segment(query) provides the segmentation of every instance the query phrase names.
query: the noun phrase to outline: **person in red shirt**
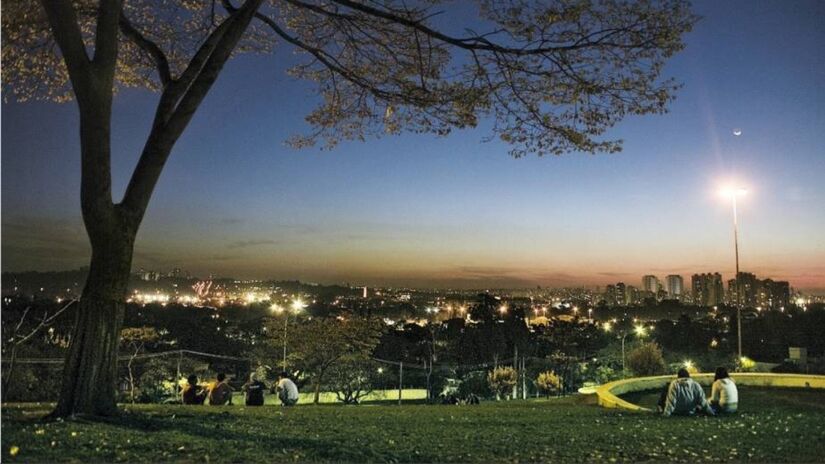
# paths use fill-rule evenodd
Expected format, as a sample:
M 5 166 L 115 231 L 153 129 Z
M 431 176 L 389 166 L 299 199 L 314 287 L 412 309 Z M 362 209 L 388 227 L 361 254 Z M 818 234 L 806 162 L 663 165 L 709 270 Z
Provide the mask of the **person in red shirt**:
M 209 405 L 221 405 L 232 404 L 232 396 L 233 388 L 227 383 L 226 375 L 223 373 L 219 373 L 216 378 L 217 380 L 210 385 L 208 391 Z
M 187 379 L 187 385 L 185 385 L 182 391 L 182 400 L 183 404 L 192 405 L 202 405 L 206 399 L 207 393 L 198 383 L 198 377 L 192 373 Z

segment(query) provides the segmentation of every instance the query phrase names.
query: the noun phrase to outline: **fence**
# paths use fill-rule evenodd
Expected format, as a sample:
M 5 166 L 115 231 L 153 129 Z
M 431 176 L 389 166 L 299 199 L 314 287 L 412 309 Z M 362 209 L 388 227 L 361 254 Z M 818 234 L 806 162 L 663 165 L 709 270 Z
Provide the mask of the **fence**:
M 399 403 L 416 400 L 435 401 L 441 394 L 463 396 L 471 394 L 484 398 L 492 396 L 487 380 L 487 373 L 496 366 L 510 366 L 516 369 L 518 380 L 512 393 L 511 398 L 524 398 L 540 395 L 534 380 L 538 373 L 553 369 L 565 379 L 559 394 L 564 394 L 577 388 L 577 379 L 556 363 L 549 359 L 524 356 L 471 365 L 443 363 L 415 363 L 373 358 L 368 366 L 362 366 L 364 389 L 356 399 L 392 401 Z M 240 387 L 253 369 L 261 379 L 274 380 L 276 370 L 245 357 L 239 357 L 182 349 L 171 351 L 119 356 L 118 389 L 120 400 L 124 402 L 167 402 L 176 401 L 187 376 L 194 374 L 201 379 L 212 379 L 219 372 L 226 373 L 235 387 Z M 17 358 L 15 362 L 14 375 L 2 395 L 3 401 L 54 401 L 59 391 L 64 358 Z M 343 387 L 329 380 L 323 387 L 328 392 L 339 392 Z M 9 360 L 3 359 L 3 377 L 8 372 Z M 302 390 L 309 390 L 305 382 L 298 382 Z M 323 398 L 329 401 L 334 400 L 330 393 Z M 343 401 L 344 396 L 336 394 L 336 398 Z M 572 364 L 581 363 L 575 359 Z

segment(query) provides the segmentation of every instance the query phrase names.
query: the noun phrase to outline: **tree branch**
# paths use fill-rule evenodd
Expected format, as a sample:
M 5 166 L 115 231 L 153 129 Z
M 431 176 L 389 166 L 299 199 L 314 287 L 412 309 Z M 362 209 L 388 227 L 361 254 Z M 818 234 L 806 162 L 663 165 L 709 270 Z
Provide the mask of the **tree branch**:
M 372 16 L 397 23 L 414 29 L 441 41 L 466 50 L 481 50 L 518 56 L 541 55 L 569 51 L 596 46 L 607 46 L 621 48 L 629 47 L 636 48 L 636 44 L 627 45 L 615 43 L 606 43 L 605 39 L 620 32 L 629 32 L 632 28 L 609 29 L 595 32 L 581 38 L 572 44 L 553 46 L 543 46 L 527 48 L 515 48 L 494 43 L 486 38 L 487 34 L 478 35 L 462 38 L 451 36 L 424 25 L 423 19 L 412 19 L 393 13 L 350 0 L 330 0 L 335 3 Z M 290 3 L 298 5 L 316 12 L 332 16 L 346 16 L 314 5 L 310 5 L 296 0 L 285 0 Z M 595 40 L 590 38 L 601 34 L 607 34 Z
M 88 90 L 90 61 L 84 44 L 74 8 L 69 0 L 40 0 L 46 13 L 54 38 L 60 49 L 67 67 L 72 86 L 78 99 L 84 98 Z
M 153 191 L 173 146 L 193 116 L 195 112 L 216 80 L 263 0 L 248 0 L 239 8 L 234 10 L 231 14 L 206 40 L 180 78 L 167 88 L 161 98 L 151 133 L 131 178 L 119 210 L 135 228 L 142 219 Z
M 156 43 L 148 39 L 137 30 L 131 23 L 125 15 L 125 12 L 121 11 L 119 22 L 119 26 L 122 33 L 136 45 L 149 55 L 154 62 L 158 72 L 159 78 L 164 88 L 168 86 L 172 81 L 169 63 L 165 54 Z

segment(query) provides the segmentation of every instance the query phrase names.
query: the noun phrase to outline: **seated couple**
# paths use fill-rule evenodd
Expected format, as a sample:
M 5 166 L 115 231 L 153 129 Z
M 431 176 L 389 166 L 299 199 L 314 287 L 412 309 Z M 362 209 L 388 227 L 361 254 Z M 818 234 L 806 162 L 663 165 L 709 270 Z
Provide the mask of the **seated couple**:
M 691 378 L 689 372 L 683 368 L 678 371 L 677 378 L 666 386 L 659 400 L 659 409 L 664 416 L 677 415 L 692 415 L 699 411 L 712 415 L 723 413 L 733 413 L 737 411 L 738 393 L 737 387 L 724 367 L 717 367 L 711 391 L 711 400 L 708 401 L 701 386 Z

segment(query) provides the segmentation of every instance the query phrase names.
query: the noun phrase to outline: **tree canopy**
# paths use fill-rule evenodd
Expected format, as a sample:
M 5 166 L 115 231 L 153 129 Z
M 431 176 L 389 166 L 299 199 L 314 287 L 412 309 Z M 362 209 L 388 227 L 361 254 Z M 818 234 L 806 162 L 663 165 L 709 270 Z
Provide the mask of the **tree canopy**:
M 465 8 L 436 1 L 252 0 L 236 6 L 231 0 L 124 0 L 117 16 L 117 62 L 114 73 L 116 87 L 142 87 L 163 92 L 159 112 L 165 119 L 184 118 L 198 93 L 198 79 L 215 53 L 266 53 L 289 46 L 305 59 L 291 69 L 291 75 L 316 82 L 321 104 L 306 117 L 313 130 L 290 140 L 297 147 L 320 142 L 329 147 L 342 140 L 406 131 L 448 134 L 452 129 L 476 126 L 481 118 L 493 117 L 492 135 L 512 145 L 511 154 L 560 154 L 567 151 L 608 152 L 620 150 L 621 141 L 602 138 L 605 131 L 628 114 L 663 113 L 679 85 L 660 76 L 665 60 L 684 47 L 682 37 L 697 20 L 684 0 L 626 2 L 619 0 L 509 1 L 477 0 L 477 17 L 469 19 Z M 61 2 L 47 2 L 64 21 L 78 24 L 79 38 L 68 25 L 63 31 L 49 27 L 46 10 L 35 0 L 8 0 L 2 4 L 3 51 L 3 84 L 18 99 L 42 98 L 65 101 L 81 90 L 70 85 L 72 71 L 65 65 L 64 54 L 88 54 L 110 45 L 101 36 L 100 14 L 107 2 L 77 0 L 67 7 Z M 223 50 L 238 12 L 246 7 L 255 16 L 233 49 Z M 61 37 L 73 45 L 60 53 L 57 43 Z

